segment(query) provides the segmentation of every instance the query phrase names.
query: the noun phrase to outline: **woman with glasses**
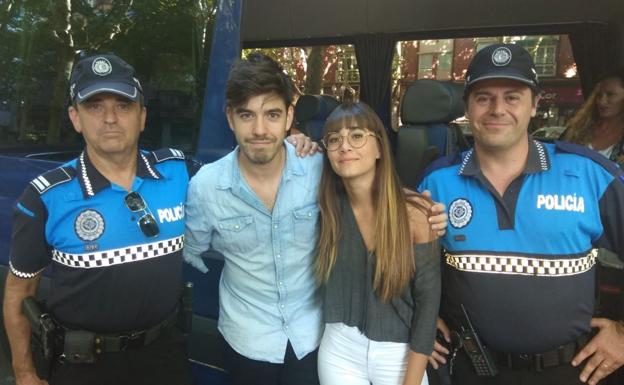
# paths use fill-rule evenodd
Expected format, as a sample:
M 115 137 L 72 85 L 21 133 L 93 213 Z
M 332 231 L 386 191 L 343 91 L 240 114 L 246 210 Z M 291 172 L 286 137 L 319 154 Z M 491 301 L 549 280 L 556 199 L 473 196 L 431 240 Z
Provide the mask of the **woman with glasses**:
M 322 283 L 325 329 L 319 352 L 319 376 L 321 384 L 426 384 L 425 368 L 433 347 L 440 292 L 439 249 L 427 221 L 427 213 L 431 205 L 429 200 L 413 192 L 404 190 L 394 169 L 385 128 L 373 110 L 363 102 L 341 104 L 327 119 L 322 140 L 327 153 L 324 163 L 319 196 L 321 227 L 316 273 Z

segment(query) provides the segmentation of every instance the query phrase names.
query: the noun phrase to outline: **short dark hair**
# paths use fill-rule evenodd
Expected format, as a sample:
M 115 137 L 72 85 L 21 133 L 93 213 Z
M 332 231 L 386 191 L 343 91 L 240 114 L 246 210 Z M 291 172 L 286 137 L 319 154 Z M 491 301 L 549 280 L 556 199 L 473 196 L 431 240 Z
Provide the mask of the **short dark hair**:
M 254 52 L 248 55 L 246 59 L 240 59 L 235 62 L 232 67 L 226 85 L 226 107 L 231 108 L 237 107 L 243 105 L 252 97 L 269 93 L 275 93 L 282 98 L 287 108 L 291 105 L 293 96 L 292 81 L 284 72 L 282 67 L 278 63 L 268 56 L 258 52 Z

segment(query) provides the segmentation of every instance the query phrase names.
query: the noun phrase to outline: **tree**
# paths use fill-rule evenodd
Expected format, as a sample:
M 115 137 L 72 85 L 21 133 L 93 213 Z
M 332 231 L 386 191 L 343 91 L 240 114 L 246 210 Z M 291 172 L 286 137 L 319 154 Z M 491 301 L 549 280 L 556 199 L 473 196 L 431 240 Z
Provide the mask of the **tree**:
M 323 55 L 326 50 L 326 46 L 313 46 L 307 49 L 306 48 L 307 58 L 307 62 L 305 86 L 306 93 L 311 94 L 320 94 L 321 92 L 324 71 L 323 60 Z
M 51 22 L 54 36 L 58 42 L 57 57 L 53 87 L 53 94 L 50 106 L 50 115 L 46 143 L 51 144 L 59 143 L 61 139 L 61 131 L 60 118 L 64 111 L 67 86 L 74 57 L 78 49 L 89 51 L 97 51 L 105 44 L 115 39 L 120 33 L 128 28 L 131 24 L 128 11 L 132 5 L 132 0 L 121 1 L 117 0 L 116 5 L 112 7 L 112 1 L 93 1 L 94 7 L 91 15 L 84 1 L 76 2 L 77 12 L 72 12 L 72 0 L 58 0 L 51 3 Z M 110 8 L 105 6 L 110 4 Z
M 71 133 L 66 117 L 67 89 L 72 63 L 78 53 L 115 52 L 134 65 L 144 84 L 152 84 L 158 87 L 168 87 L 196 96 L 201 85 L 199 72 L 206 69 L 205 53 L 210 41 L 210 21 L 215 11 L 212 0 L 144 0 L 136 2 L 132 0 L 61 0 L 50 2 L 39 0 L 20 0 L 0 4 L 0 103 L 9 102 L 18 105 L 20 140 L 35 140 L 43 133 L 48 144 L 58 143 Z

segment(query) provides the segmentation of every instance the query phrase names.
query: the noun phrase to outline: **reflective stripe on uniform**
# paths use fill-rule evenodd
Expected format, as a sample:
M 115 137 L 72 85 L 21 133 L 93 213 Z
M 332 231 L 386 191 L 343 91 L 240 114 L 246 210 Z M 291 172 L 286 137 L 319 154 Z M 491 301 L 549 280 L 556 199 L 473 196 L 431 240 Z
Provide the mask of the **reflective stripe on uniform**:
M 182 249 L 184 242 L 184 236 L 180 236 L 175 238 L 144 244 L 108 250 L 101 252 L 95 252 L 80 254 L 74 254 L 64 253 L 56 249 L 52 250 L 53 260 L 68 267 L 81 268 L 97 268 L 139 261 L 171 254 Z
M 553 259 L 533 257 L 497 255 L 451 254 L 447 252 L 445 255 L 446 264 L 458 270 L 468 272 L 498 274 L 552 277 L 569 276 L 583 273 L 591 269 L 596 264 L 597 249 L 593 249 L 586 255 L 578 258 L 562 259 Z

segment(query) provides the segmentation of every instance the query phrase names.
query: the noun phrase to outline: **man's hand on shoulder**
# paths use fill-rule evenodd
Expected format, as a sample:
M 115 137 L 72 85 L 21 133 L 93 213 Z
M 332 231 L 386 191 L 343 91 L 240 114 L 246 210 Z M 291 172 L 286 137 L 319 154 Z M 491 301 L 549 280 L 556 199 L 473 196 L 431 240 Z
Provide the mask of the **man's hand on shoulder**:
M 419 205 L 425 207 L 429 207 L 428 216 L 428 221 L 431 229 L 439 238 L 445 235 L 448 224 L 448 216 L 446 212 L 446 207 L 443 203 L 436 202 L 431 199 L 431 192 L 427 190 L 422 191 L 422 197 L 418 196 L 410 190 L 404 189 L 406 192 L 406 196 L 408 200 L 414 202 Z
M 285 139 L 294 146 L 297 156 L 302 157 L 314 154 L 318 152 L 322 152 L 322 148 L 316 142 L 312 141 L 309 137 L 302 133 L 291 135 Z
M 581 381 L 594 385 L 620 367 L 624 364 L 624 323 L 603 318 L 593 318 L 591 321 L 591 327 L 599 329 L 597 334 L 581 349 L 573 359 L 572 365 L 577 366 L 587 359 L 580 376 Z

